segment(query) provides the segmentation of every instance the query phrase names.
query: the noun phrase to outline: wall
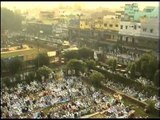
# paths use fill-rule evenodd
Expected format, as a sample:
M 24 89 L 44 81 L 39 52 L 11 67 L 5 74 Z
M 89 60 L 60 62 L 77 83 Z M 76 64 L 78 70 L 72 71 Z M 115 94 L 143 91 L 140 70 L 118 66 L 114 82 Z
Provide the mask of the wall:
M 141 25 L 142 29 L 141 30 L 141 34 L 139 34 L 143 37 L 156 38 L 158 39 L 159 37 L 159 28 L 160 30 L 159 26 L 160 22 L 159 24 L 159 19 L 157 18 L 148 18 L 146 19 L 145 19 L 141 21 Z M 146 31 L 143 30 L 146 29 Z M 153 32 L 150 31 L 153 30 Z
M 103 23 L 103 29 L 113 30 L 114 31 L 119 31 L 119 28 L 120 20 L 116 18 L 105 18 L 104 16 Z
M 159 9 L 160 8 L 156 7 L 152 10 L 154 11 L 148 12 L 144 11 L 140 11 L 135 13 L 134 18 L 135 21 L 139 21 L 141 17 L 147 16 L 145 17 L 150 18 L 159 16 Z
M 86 20 L 81 20 L 80 23 L 80 29 L 90 29 L 91 27 L 90 22 Z
M 119 30 L 119 34 L 126 35 L 139 36 L 140 36 L 141 27 L 141 23 L 137 22 L 123 21 L 120 22 Z M 123 26 L 123 28 L 120 27 Z M 127 26 L 127 30 L 126 28 Z M 135 28 L 136 26 L 136 30 Z

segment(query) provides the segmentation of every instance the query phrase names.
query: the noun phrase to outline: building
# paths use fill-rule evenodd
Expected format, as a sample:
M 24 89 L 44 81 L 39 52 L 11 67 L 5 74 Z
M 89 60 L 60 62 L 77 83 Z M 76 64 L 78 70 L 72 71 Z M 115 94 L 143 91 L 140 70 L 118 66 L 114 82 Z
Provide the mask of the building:
M 116 11 L 115 13 L 115 17 L 118 19 L 120 19 L 124 17 L 124 11 Z
M 91 29 L 92 24 L 91 26 L 91 20 L 89 19 L 81 19 L 80 22 L 80 29 Z
M 78 28 L 80 27 L 80 20 L 78 19 L 71 19 L 69 22 L 69 27 Z
M 132 3 L 134 4 L 125 4 L 124 9 L 124 15 L 130 16 L 129 17 L 129 19 L 133 19 L 136 12 L 137 13 L 139 10 L 139 8 L 137 3 Z
M 54 17 L 55 12 L 54 14 L 54 12 L 46 11 L 40 11 L 39 16 L 39 17 L 41 20 L 48 19 L 53 19 Z
M 119 31 L 119 29 L 120 19 L 116 18 L 116 16 L 114 15 L 107 15 L 109 16 L 104 16 L 103 21 L 103 27 L 106 31 L 106 28 L 108 30 L 115 31 Z
M 46 24 L 39 21 L 33 21 L 35 22 L 30 21 L 28 23 L 27 21 L 26 28 L 26 32 L 32 34 L 39 35 L 40 31 L 44 31 L 43 32 L 44 35 L 48 34 L 52 34 L 52 24 Z
M 92 24 L 92 28 L 102 30 L 103 28 L 103 19 L 101 18 L 97 18 L 99 19 L 95 19 L 95 20 Z
M 159 28 L 160 30 L 159 24 L 160 26 L 159 18 L 147 18 L 143 20 L 141 20 L 141 28 L 140 35 L 138 39 L 138 43 L 139 47 L 141 45 L 146 46 L 146 48 L 150 48 L 155 50 L 157 51 L 159 47 L 158 48 L 159 38 Z
M 61 39 L 66 38 L 68 37 L 68 26 L 67 25 L 63 23 L 64 24 L 60 23 L 62 24 L 53 25 L 52 34 L 54 36 L 57 38 L 63 38 Z
M 153 38 L 158 39 L 159 37 L 159 31 L 160 27 L 158 26 L 160 25 L 159 18 L 147 18 L 142 20 L 141 21 L 141 29 L 142 27 L 141 31 L 140 36 L 151 38 Z
M 48 52 L 47 53 L 47 54 L 49 58 L 50 63 L 53 63 L 58 62 L 57 52 L 55 51 L 50 51 Z
M 146 9 L 145 7 L 143 11 L 136 12 L 134 16 L 134 21 L 141 21 L 139 20 L 143 17 L 150 18 L 154 18 L 159 16 L 159 7 L 146 7 Z
M 140 36 L 141 27 L 141 23 L 139 22 L 125 21 L 120 21 L 119 32 L 119 34 L 125 35 L 136 36 Z
M 137 37 L 141 36 L 140 35 L 141 29 L 141 23 L 139 22 L 126 21 L 122 21 L 120 22 L 119 33 L 119 40 L 122 42 L 130 43 L 134 44 L 137 43 Z

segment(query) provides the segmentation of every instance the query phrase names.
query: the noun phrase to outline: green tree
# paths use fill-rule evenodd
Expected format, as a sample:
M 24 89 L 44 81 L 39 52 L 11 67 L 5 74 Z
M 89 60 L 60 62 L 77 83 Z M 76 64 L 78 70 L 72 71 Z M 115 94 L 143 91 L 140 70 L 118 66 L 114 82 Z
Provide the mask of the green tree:
M 12 85 L 10 81 L 9 77 L 6 77 L 1 79 L 2 81 L 2 85 L 4 85 L 8 87 L 12 87 Z
M 148 77 L 146 76 L 148 72 L 148 62 L 146 61 L 142 61 L 141 64 L 141 69 L 140 67 L 141 73 L 141 75 L 144 77 Z
M 43 76 L 46 78 L 48 78 L 50 73 L 52 72 L 52 68 L 51 70 L 50 68 L 46 66 L 41 66 L 43 67 L 38 68 L 37 73 L 39 78 L 41 79 L 42 75 Z
M 155 72 L 154 77 L 154 82 L 155 86 L 159 87 L 160 80 L 159 76 L 160 74 L 160 70 L 159 69 Z
M 88 70 L 89 70 L 95 67 L 96 63 L 94 60 L 87 60 L 86 63 Z
M 131 78 L 135 78 L 136 71 L 136 67 L 134 62 L 132 65 L 131 63 L 130 72 Z
M 97 88 L 100 88 L 101 84 L 101 81 L 105 79 L 104 75 L 101 73 L 96 71 L 92 71 L 94 72 L 90 74 L 92 75 L 89 76 L 89 80 L 90 79 L 92 84 Z
M 63 57 L 64 57 L 66 61 L 68 61 L 72 59 L 79 59 L 78 55 L 78 51 L 76 50 L 72 50 L 74 51 L 68 51 L 64 53 Z
M 117 66 L 117 60 L 115 59 L 114 58 L 112 66 L 112 70 L 115 71 Z
M 156 115 L 156 116 L 159 115 L 159 111 L 155 109 L 155 102 L 150 100 L 146 103 L 148 103 L 148 106 L 146 107 L 149 113 Z
M 8 64 L 6 60 L 5 62 L 5 60 L 1 58 L 1 72 L 6 71 L 8 71 Z
M 129 64 L 128 62 L 127 69 L 129 72 L 133 64 L 131 61 Z
M 14 58 L 9 61 L 9 65 L 8 65 L 10 73 L 13 74 L 17 73 L 18 71 L 22 70 L 23 66 L 24 63 L 22 62 L 25 62 L 17 57 L 15 58 Z
M 75 70 L 75 73 L 78 77 L 79 73 L 80 72 L 85 72 L 86 65 L 83 61 L 75 59 L 70 60 L 67 64 L 67 68 L 72 69 L 70 70 Z
M 28 85 L 30 82 L 35 80 L 35 76 L 34 75 L 35 73 L 34 72 L 30 72 L 28 76 L 27 75 L 25 80 Z
M 78 54 L 81 59 L 86 59 L 93 58 L 94 53 L 91 49 L 84 47 L 82 49 L 81 47 L 78 51 Z
M 1 26 L 2 24 L 1 29 L 3 31 L 7 30 L 12 31 L 17 31 L 22 30 L 22 22 L 23 18 L 20 14 L 16 13 L 15 13 L 12 11 L 6 8 L 1 8 Z
M 109 59 L 107 62 L 108 65 L 112 67 L 111 68 L 114 72 L 116 70 L 117 64 L 117 60 L 115 59 Z
M 42 53 L 38 54 L 34 61 L 34 63 L 36 67 L 36 68 L 41 67 L 44 65 L 49 65 L 50 61 L 49 63 L 49 58 L 47 54 L 45 53 Z
M 144 54 L 139 60 L 135 62 L 136 66 L 136 71 L 137 71 L 143 76 L 151 80 L 153 79 L 151 78 L 153 78 L 156 71 L 157 70 L 158 62 L 155 55 L 152 53 L 146 53 L 148 54 Z

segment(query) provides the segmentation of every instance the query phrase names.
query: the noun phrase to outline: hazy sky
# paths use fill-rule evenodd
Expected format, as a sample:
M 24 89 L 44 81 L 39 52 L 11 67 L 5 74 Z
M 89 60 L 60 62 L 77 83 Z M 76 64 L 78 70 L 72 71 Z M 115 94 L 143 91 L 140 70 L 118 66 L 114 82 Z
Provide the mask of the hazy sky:
M 102 6 L 100 7 L 104 7 L 112 9 L 116 9 L 122 7 L 120 6 L 124 6 L 124 4 L 129 3 L 138 3 L 140 9 L 142 10 L 144 7 L 149 6 L 159 6 L 159 2 L 146 2 L 148 1 L 138 2 L 134 1 L 130 2 L 117 2 L 119 1 L 115 2 L 50 2 L 52 1 L 48 2 L 29 2 L 31 1 L 27 2 L 26 1 L 24 2 L 9 2 L 5 1 L 7 2 L 1 2 L 1 7 L 6 7 L 12 9 L 16 7 L 17 9 L 26 10 L 24 9 L 37 8 L 42 8 L 46 9 L 47 7 L 48 9 L 55 8 L 53 7 L 60 5 L 58 4 L 68 5 L 72 5 L 76 3 L 80 3 L 84 5 L 87 8 L 96 8 Z

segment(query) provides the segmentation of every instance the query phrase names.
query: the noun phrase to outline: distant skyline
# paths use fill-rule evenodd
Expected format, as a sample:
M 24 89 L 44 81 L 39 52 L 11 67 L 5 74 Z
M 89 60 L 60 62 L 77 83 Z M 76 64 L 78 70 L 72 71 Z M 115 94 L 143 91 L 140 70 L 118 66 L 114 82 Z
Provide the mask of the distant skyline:
M 36 8 L 43 9 L 54 9 L 54 7 L 58 7 L 60 5 L 70 5 L 79 4 L 85 8 L 94 9 L 100 7 L 108 8 L 113 10 L 114 9 L 119 9 L 123 6 L 128 3 L 129 4 L 134 3 L 138 3 L 138 5 L 140 9 L 141 10 L 142 10 L 147 6 L 153 6 L 157 7 L 159 6 L 159 2 L 154 2 L 156 1 L 151 2 L 143 1 L 144 2 L 140 1 L 140 2 L 135 1 L 135 2 L 133 1 L 129 2 L 131 1 L 121 2 L 117 1 L 113 2 L 83 2 L 85 1 L 81 2 L 68 2 L 70 1 L 66 2 L 67 1 L 63 2 L 51 1 L 42 2 L 36 1 L 38 2 L 33 1 L 35 2 L 27 1 L 29 2 L 24 1 L 26 2 L 9 2 L 5 1 L 7 2 L 1 2 L 1 7 L 5 7 L 10 9 L 12 10 L 16 8 L 17 9 L 19 9 L 23 11 L 27 9 L 32 9 Z

